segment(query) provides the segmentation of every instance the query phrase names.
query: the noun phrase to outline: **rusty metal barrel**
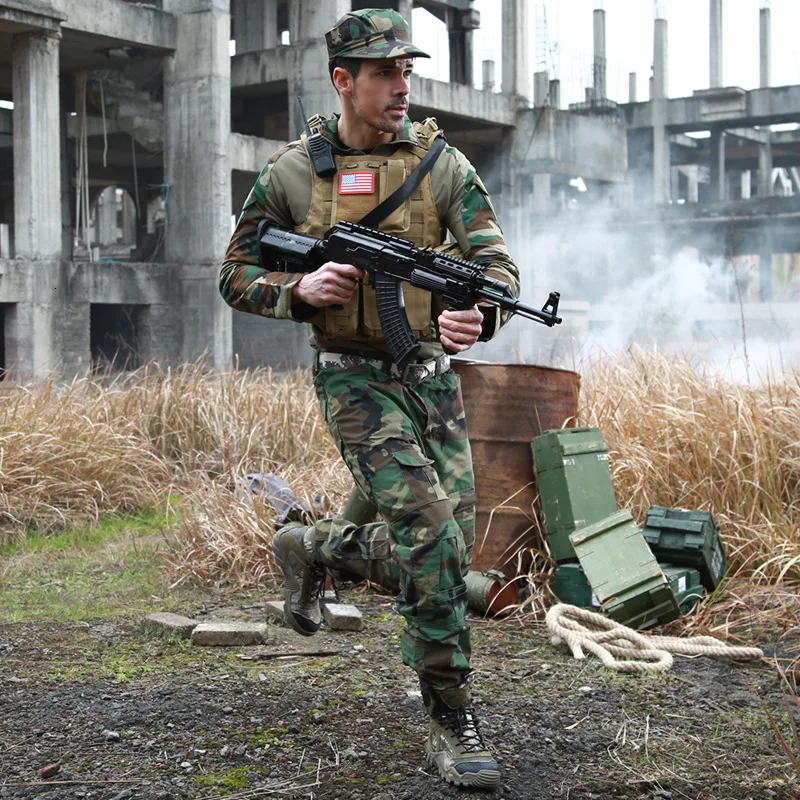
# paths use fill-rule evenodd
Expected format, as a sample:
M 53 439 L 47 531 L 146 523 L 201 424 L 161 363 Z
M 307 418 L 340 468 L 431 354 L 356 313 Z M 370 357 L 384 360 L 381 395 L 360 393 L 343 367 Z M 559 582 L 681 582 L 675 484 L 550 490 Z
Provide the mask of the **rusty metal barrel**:
M 535 517 L 536 492 L 531 444 L 533 438 L 550 429 L 576 426 L 580 376 L 574 371 L 533 365 L 472 362 L 452 359 L 452 367 L 460 376 L 473 459 L 478 503 L 475 547 L 471 569 L 478 571 L 501 570 L 509 579 L 526 570 L 530 562 L 525 551 L 539 542 Z

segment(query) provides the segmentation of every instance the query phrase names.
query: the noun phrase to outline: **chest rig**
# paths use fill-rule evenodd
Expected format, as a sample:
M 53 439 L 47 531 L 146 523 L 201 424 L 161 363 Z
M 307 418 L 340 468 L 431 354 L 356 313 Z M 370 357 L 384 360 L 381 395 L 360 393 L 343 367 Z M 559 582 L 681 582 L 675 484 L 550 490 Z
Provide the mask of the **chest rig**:
M 295 231 L 321 239 L 332 225 L 340 221 L 357 222 L 403 184 L 428 151 L 438 131 L 435 121 L 430 119 L 422 123 L 413 123 L 420 144 L 403 144 L 390 156 L 360 155 L 335 155 L 337 173 L 323 179 L 312 169 L 312 193 L 309 214 Z M 322 329 L 328 338 L 379 343 L 383 339 L 373 286 L 360 284 L 349 301 L 341 309 L 325 308 L 311 320 L 312 324 Z M 430 174 L 428 174 L 407 201 L 378 224 L 378 229 L 411 241 L 418 247 L 436 247 L 442 244 L 444 233 L 434 201 Z M 434 338 L 433 315 L 439 311 L 439 305 L 433 306 L 430 292 L 405 284 L 403 288 L 406 314 L 412 331 L 420 341 L 429 341 Z M 310 121 L 312 130 L 324 122 L 318 117 Z M 360 186 L 361 192 L 348 191 L 347 184 Z M 307 136 L 303 134 L 302 142 L 307 148 Z

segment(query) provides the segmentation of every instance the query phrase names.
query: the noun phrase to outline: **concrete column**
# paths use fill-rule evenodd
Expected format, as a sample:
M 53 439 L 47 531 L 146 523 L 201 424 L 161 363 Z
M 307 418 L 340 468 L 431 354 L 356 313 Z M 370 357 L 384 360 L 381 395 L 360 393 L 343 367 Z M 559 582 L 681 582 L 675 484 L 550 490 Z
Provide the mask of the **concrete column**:
M 292 45 L 302 41 L 313 41 L 324 40 L 324 35 L 340 17 L 352 11 L 352 0 L 327 0 L 323 3 L 318 0 L 291 0 L 289 4 L 289 22 L 290 40 Z
M 561 109 L 560 79 L 557 79 L 549 81 L 550 107 L 556 109 Z
M 668 203 L 671 196 L 670 144 L 666 124 L 666 116 L 668 45 L 668 34 L 667 21 L 663 19 L 656 19 L 654 29 L 654 64 L 652 108 L 653 112 L 653 201 L 657 204 Z
M 634 71 L 629 74 L 629 95 L 628 102 L 633 103 L 637 102 L 637 75 Z
M 275 48 L 280 44 L 280 33 L 278 29 L 278 0 L 231 0 L 231 12 L 233 19 L 233 30 L 236 42 L 236 54 Z
M 473 85 L 474 37 L 474 30 L 478 28 L 480 23 L 479 12 L 473 9 L 460 10 L 448 9 L 447 19 L 449 42 L 450 72 L 450 82 L 469 86 Z
M 749 170 L 745 170 L 740 173 L 740 196 L 742 200 L 751 199 L 751 174 Z
M 712 202 L 722 202 L 726 200 L 725 152 L 725 131 L 711 131 L 710 143 L 711 147 L 710 172 L 710 198 Z
M 769 132 L 767 132 L 767 140 L 759 146 L 758 193 L 759 197 L 768 197 L 772 195 L 772 182 L 773 162 L 771 142 L 769 139 Z
M 550 85 L 548 71 L 539 71 L 534 74 L 534 107 L 542 107 L 549 104 L 549 95 Z
M 527 19 L 528 5 L 527 0 L 502 0 L 502 93 L 521 96 L 528 102 L 530 101 L 530 75 L 528 65 Z
M 607 69 L 605 11 L 601 9 L 595 9 L 593 13 L 593 41 L 594 45 L 593 66 L 593 76 L 594 96 L 595 100 L 603 100 L 606 96 L 606 75 Z
M 412 26 L 413 22 L 412 19 L 413 13 L 413 0 L 398 0 L 397 4 L 398 12 L 406 22 L 412 35 L 410 40 L 413 41 L 413 30 Z
M 228 46 L 230 31 L 229 0 L 163 0 L 163 9 L 177 15 L 177 45 L 174 55 L 164 58 L 164 179 L 169 188 L 165 252 L 166 260 L 187 266 L 187 275 L 196 273 L 197 280 L 210 280 L 209 306 L 212 315 L 198 322 L 188 313 L 184 315 L 185 358 L 194 358 L 206 350 L 211 351 L 215 367 L 228 368 L 232 359 L 231 312 L 215 289 L 217 267 L 224 255 L 231 234 L 231 175 L 228 156 L 230 125 L 230 60 Z M 208 278 L 203 277 L 202 263 L 209 265 Z
M 699 200 L 699 169 L 697 165 L 692 165 L 687 168 L 686 175 L 688 181 L 687 194 L 687 202 L 692 203 L 697 203 Z
M 668 25 L 666 19 L 656 19 L 654 26 L 654 87 L 653 85 L 654 98 L 666 98 L 669 96 L 668 87 Z
M 484 91 L 494 92 L 495 87 L 495 64 L 494 60 L 482 60 L 482 87 Z
M 717 88 L 723 86 L 723 39 L 722 20 L 723 12 L 722 5 L 724 0 L 710 0 L 710 39 L 709 43 L 710 51 L 710 88 Z
M 327 52 L 324 35 L 339 18 L 351 11 L 351 0 L 327 0 L 324 4 L 315 0 L 293 0 L 289 7 L 290 33 L 292 45 L 301 40 L 309 42 L 305 48 L 293 50 L 291 67 L 289 74 L 289 139 L 298 138 L 303 129 L 303 122 L 296 96 L 302 96 L 306 113 L 309 117 L 318 113 L 328 117 L 340 107 L 338 96 L 330 81 Z
M 13 135 L 15 249 L 16 258 L 54 260 L 61 258 L 61 162 L 59 76 L 59 37 L 52 34 L 26 33 L 12 36 L 11 59 L 12 63 Z
M 768 6 L 760 9 L 760 88 L 770 87 L 771 73 L 771 10 Z

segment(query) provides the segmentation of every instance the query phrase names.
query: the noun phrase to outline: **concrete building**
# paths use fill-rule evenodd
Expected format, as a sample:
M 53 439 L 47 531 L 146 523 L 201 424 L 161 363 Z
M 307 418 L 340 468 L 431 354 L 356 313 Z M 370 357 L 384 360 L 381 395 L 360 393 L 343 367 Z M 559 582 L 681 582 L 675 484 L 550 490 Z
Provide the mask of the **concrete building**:
M 230 236 L 232 220 L 270 154 L 299 133 L 302 121 L 295 98 L 301 94 L 309 114 L 336 110 L 322 35 L 334 18 L 354 8 L 391 5 L 410 20 L 412 8 L 424 8 L 448 27 L 450 82 L 414 76 L 412 117 L 435 116 L 453 144 L 465 151 L 487 183 L 512 244 L 533 232 L 610 225 L 658 254 L 692 241 L 701 252 L 726 257 L 752 253 L 760 256 L 759 295 L 764 302 L 772 298 L 772 253 L 799 253 L 800 132 L 771 132 L 770 124 L 800 121 L 800 86 L 769 86 L 769 9 L 764 9 L 754 31 L 762 43 L 761 88 L 750 91 L 725 86 L 721 68 L 721 0 L 711 0 L 710 85 L 685 98 L 670 98 L 666 81 L 667 22 L 655 20 L 652 97 L 641 101 L 619 104 L 606 98 L 605 11 L 595 11 L 591 83 L 583 101 L 561 109 L 559 76 L 530 64 L 526 22 L 534 7 L 530 0 L 500 0 L 503 30 L 500 92 L 493 61 L 482 64 L 482 88 L 475 88 L 473 39 L 481 18 L 470 0 L 121 0 L 0 0 L 0 122 L 0 367 L 21 379 L 56 372 L 71 376 L 103 363 L 133 366 L 152 360 L 175 363 L 204 356 L 216 366 L 307 363 L 306 329 L 298 324 L 270 324 L 252 315 L 234 314 L 217 293 L 218 267 Z M 574 322 L 562 326 L 561 336 L 586 332 L 593 313 L 592 299 L 564 294 Z M 530 358 L 527 329 L 515 327 L 502 356 Z M 534 304 L 550 290 L 533 266 L 524 300 Z M 577 177 L 587 190 L 576 198 Z M 687 135 L 709 130 L 706 140 Z M 597 203 L 606 210 L 598 223 Z

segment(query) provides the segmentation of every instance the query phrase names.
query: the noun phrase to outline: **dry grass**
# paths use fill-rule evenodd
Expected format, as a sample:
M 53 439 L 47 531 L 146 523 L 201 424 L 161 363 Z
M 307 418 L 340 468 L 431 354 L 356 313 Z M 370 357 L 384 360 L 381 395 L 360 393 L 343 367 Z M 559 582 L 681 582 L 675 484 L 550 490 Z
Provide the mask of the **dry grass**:
M 800 373 L 754 386 L 731 385 L 712 371 L 702 373 L 683 360 L 633 349 L 621 360 L 606 359 L 592 364 L 582 392 L 581 423 L 601 428 L 608 444 L 614 484 L 619 505 L 629 507 L 636 518 L 642 521 L 650 504 L 712 511 L 720 527 L 737 576 L 753 583 L 775 585 L 785 579 L 800 580 L 800 541 L 796 535 L 800 512 Z
M 271 510 L 236 485 L 247 472 L 276 472 L 322 512 L 342 506 L 351 482 L 321 419 L 307 372 L 236 371 L 220 374 L 199 363 L 170 370 L 153 365 L 117 380 L 79 379 L 64 387 L 50 383 L 24 388 L 5 386 L 0 401 L 0 542 L 23 534 L 28 526 L 49 530 L 92 523 L 102 515 L 162 504 L 177 490 L 182 498 L 168 558 L 175 579 L 233 585 L 263 585 L 274 577 L 268 548 L 272 527 Z M 785 629 L 797 617 L 800 547 L 796 531 L 800 511 L 800 374 L 772 378 L 757 386 L 730 385 L 713 372 L 693 369 L 686 361 L 633 350 L 620 359 L 602 358 L 584 367 L 580 424 L 600 427 L 609 445 L 618 505 L 629 507 L 640 522 L 650 504 L 711 510 L 720 525 L 735 577 L 681 623 L 688 630 L 720 633 L 773 626 Z M 544 554 L 536 554 L 537 590 L 525 608 L 539 613 L 549 602 L 545 579 L 551 568 Z

